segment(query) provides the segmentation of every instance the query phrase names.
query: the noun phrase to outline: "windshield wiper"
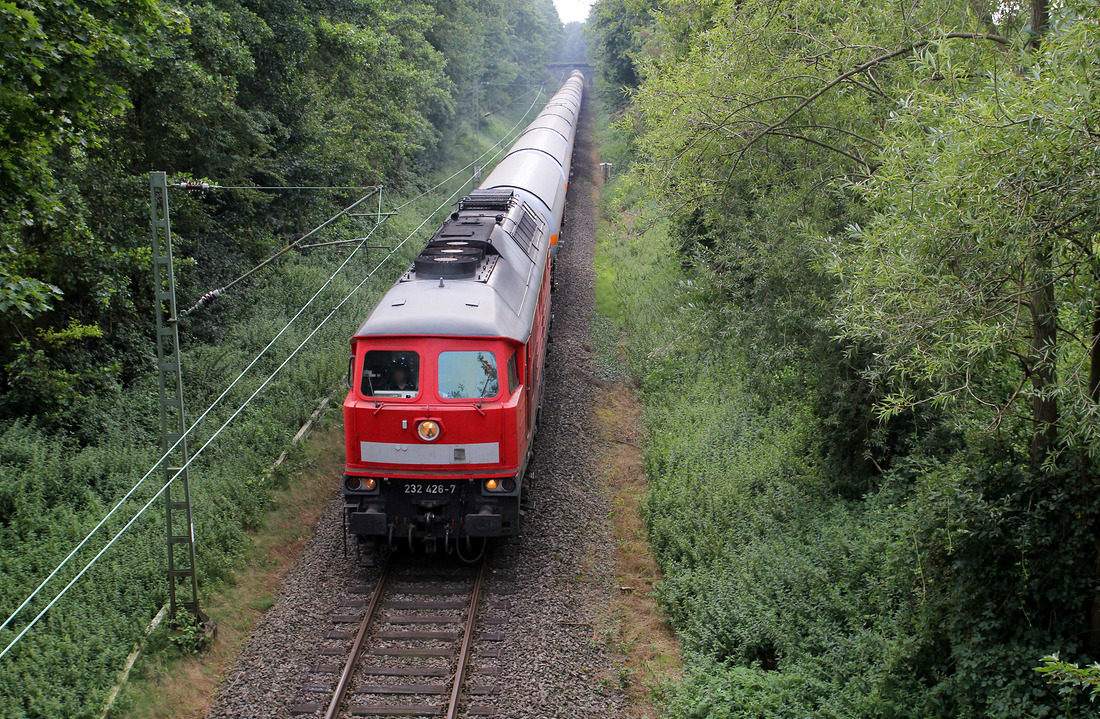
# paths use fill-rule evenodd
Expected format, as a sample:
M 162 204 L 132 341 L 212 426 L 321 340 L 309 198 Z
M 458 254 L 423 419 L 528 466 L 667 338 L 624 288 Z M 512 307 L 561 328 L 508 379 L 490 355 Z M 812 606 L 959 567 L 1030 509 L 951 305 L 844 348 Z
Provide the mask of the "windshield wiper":
M 365 370 L 364 374 L 368 382 L 368 386 L 370 390 L 372 399 L 376 408 L 380 407 L 381 405 L 379 401 L 375 395 L 375 391 L 373 388 L 373 384 L 371 380 L 370 370 Z
M 477 405 L 477 409 L 481 409 L 483 402 L 485 398 L 485 393 L 487 389 L 489 382 L 494 378 L 490 375 L 488 375 L 481 389 L 479 401 Z

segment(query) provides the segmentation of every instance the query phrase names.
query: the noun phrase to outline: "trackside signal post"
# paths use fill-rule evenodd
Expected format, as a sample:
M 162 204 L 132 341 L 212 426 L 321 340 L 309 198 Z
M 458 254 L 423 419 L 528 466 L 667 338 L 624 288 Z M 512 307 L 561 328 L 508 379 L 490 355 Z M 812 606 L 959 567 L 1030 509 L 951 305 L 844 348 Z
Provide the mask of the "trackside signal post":
M 175 446 L 175 451 L 166 459 L 163 469 L 167 548 L 170 616 L 174 619 L 180 606 L 204 623 L 208 620 L 199 609 L 194 536 L 187 465 L 188 455 L 180 357 L 174 271 L 166 172 L 150 172 L 152 256 L 153 261 L 161 438 L 162 453 Z M 174 483 L 168 484 L 178 472 L 179 476 Z

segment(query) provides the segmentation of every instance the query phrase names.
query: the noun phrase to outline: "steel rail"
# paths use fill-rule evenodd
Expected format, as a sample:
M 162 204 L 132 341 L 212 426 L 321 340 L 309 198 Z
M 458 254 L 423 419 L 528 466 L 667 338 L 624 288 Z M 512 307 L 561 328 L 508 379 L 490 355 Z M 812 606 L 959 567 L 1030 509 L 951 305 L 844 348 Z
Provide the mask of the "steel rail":
M 447 709 L 446 719 L 456 719 L 458 714 L 459 702 L 467 664 L 476 626 L 477 612 L 487 571 L 488 563 L 483 555 L 478 571 L 473 588 L 470 606 L 468 613 L 461 647 L 459 652 L 452 690 Z
M 324 715 L 324 719 L 335 719 L 351 682 L 354 673 L 368 632 L 372 624 L 388 581 L 390 570 L 393 564 L 392 552 L 384 564 L 379 578 L 363 619 L 361 622 L 350 652 L 332 698 Z

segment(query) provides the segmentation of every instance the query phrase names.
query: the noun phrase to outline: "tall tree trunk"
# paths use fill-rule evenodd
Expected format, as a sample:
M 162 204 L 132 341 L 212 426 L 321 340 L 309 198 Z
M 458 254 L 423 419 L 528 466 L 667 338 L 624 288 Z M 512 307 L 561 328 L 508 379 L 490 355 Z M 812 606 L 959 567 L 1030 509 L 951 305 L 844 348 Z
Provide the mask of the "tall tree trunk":
M 1030 25 L 1032 38 L 1030 44 L 1034 47 L 1038 47 L 1042 37 L 1046 32 L 1049 21 L 1049 0 L 1032 0 L 1031 4 Z
M 1090 359 L 1088 383 L 1089 397 L 1094 404 L 1100 404 L 1100 299 L 1094 305 L 1094 315 L 1090 340 Z M 1089 629 L 1086 639 L 1087 649 L 1094 650 L 1100 648 L 1100 593 L 1095 593 L 1088 609 L 1089 617 Z M 1094 526 L 1094 538 L 1097 554 L 1094 567 L 1094 575 L 1097 585 L 1100 586 L 1100 523 Z M 1086 455 L 1082 463 L 1086 481 L 1092 482 L 1095 475 Z
M 1047 457 L 1051 448 L 1057 441 L 1058 405 L 1055 393 L 1056 373 L 1057 317 L 1051 268 L 1053 251 L 1051 241 L 1047 238 L 1036 252 L 1035 283 L 1031 305 L 1033 322 L 1031 360 L 1032 367 L 1033 413 L 1033 432 L 1030 450 L 1032 465 L 1037 469 Z

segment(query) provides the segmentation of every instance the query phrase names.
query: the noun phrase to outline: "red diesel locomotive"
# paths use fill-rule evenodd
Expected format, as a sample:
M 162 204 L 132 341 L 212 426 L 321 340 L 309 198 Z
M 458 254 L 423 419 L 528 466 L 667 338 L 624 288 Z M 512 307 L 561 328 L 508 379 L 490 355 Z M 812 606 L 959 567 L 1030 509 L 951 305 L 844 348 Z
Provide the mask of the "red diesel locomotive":
M 475 538 L 514 536 L 519 530 L 526 469 L 531 456 L 541 397 L 550 315 L 550 265 L 560 229 L 584 78 L 575 71 L 481 186 L 460 202 L 407 271 L 383 298 L 352 338 L 348 393 L 344 402 L 347 461 L 344 491 L 347 530 L 358 537 L 423 543 L 430 552 L 441 539 L 448 551 Z

